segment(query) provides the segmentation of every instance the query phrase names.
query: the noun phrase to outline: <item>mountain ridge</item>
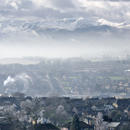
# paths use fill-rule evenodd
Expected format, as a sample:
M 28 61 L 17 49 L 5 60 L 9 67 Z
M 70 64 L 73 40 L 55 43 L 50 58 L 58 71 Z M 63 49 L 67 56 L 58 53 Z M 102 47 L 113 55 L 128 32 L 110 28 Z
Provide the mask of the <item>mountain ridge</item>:
M 118 29 L 122 29 L 129 30 L 130 28 L 130 22 L 127 21 L 118 23 L 112 22 L 110 22 L 104 19 L 99 19 L 95 18 L 91 19 L 79 18 L 78 19 L 74 18 L 72 19 L 68 19 L 50 20 L 45 20 L 37 22 L 26 22 L 18 24 L 12 23 L 7 24 L 3 23 L 0 24 L 0 32 L 2 33 L 19 32 L 28 31 L 26 32 L 34 31 L 38 33 L 38 34 L 47 30 L 59 31 L 60 30 L 72 31 L 72 32 L 77 30 L 80 29 L 78 30 L 84 29 L 82 30 L 93 28 L 93 30 L 97 28 L 101 28 L 106 27 L 105 31 L 106 30 L 112 28 Z M 100 32 L 100 29 L 99 30 Z

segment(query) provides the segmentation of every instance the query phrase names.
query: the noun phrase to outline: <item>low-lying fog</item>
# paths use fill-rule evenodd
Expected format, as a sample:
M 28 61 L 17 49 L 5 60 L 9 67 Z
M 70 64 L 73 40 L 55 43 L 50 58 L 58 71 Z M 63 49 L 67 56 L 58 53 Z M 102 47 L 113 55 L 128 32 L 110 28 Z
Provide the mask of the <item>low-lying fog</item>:
M 92 57 L 102 57 L 103 55 L 120 56 L 124 55 L 124 52 L 129 54 L 129 46 L 130 48 L 129 40 L 130 40 L 127 36 L 126 38 L 122 37 L 113 37 L 109 35 L 103 36 L 103 34 L 99 35 L 93 35 L 89 36 L 86 34 L 80 34 L 78 37 L 77 33 L 75 36 L 71 37 L 72 36 L 69 37 L 65 35 L 62 36 L 57 34 L 57 37 L 46 36 L 42 35 L 38 36 L 32 35 L 33 36 L 18 35 L 6 37 L 2 38 L 2 41 L 0 41 L 0 58 L 5 58 L 9 57 L 10 58 L 15 57 L 34 56 L 53 57 L 51 58 L 60 57 L 66 58 L 69 57 L 75 57 L 79 56 Z

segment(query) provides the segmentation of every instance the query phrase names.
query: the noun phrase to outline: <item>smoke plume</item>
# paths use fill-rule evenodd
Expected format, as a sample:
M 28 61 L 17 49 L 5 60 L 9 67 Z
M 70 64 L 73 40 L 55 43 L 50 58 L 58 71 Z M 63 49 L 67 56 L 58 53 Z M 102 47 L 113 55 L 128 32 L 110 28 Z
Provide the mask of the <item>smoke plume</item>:
M 32 80 L 30 76 L 29 76 L 25 73 L 22 73 L 18 74 L 12 78 L 11 76 L 8 76 L 6 80 L 5 80 L 3 84 L 5 87 L 10 87 L 7 89 L 16 88 L 17 91 L 18 88 L 16 87 L 21 87 L 22 91 L 25 92 L 29 89 L 29 83 L 33 81 Z

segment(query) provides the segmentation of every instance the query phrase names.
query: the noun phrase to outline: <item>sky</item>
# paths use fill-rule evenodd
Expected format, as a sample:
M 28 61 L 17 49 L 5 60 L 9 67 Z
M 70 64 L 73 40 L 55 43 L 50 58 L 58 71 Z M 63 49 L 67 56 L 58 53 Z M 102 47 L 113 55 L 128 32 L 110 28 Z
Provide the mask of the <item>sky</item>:
M 128 21 L 130 20 L 130 4 L 129 0 L 108 0 L 110 1 L 104 0 L 1 0 L 0 5 L 0 20 L 13 20 L 11 21 L 18 20 L 43 20 L 57 19 L 72 18 L 77 18 L 81 17 L 88 18 L 94 17 L 103 18 L 109 21 L 115 22 Z
M 96 51 L 95 55 L 97 55 L 102 49 L 104 53 L 104 48 L 108 48 L 108 44 L 112 42 L 119 42 L 120 46 L 124 41 L 128 44 L 129 38 L 119 40 L 121 36 L 116 36 L 116 38 L 111 36 L 103 39 L 100 38 L 97 40 L 98 35 L 93 37 L 93 33 L 88 39 L 91 40 L 86 42 L 85 38 L 81 45 L 80 40 L 83 38 L 70 37 L 70 40 L 66 41 L 64 38 L 59 41 L 57 41 L 50 36 L 45 37 L 47 36 L 43 35 L 41 36 L 33 31 L 34 36 L 28 32 L 20 33 L 19 34 L 13 33 L 15 31 L 14 28 L 5 27 L 11 24 L 15 25 L 27 22 L 41 21 L 46 20 L 51 20 L 79 18 L 92 19 L 92 18 L 99 19 L 103 19 L 110 22 L 115 23 L 120 23 L 124 22 L 129 23 L 130 19 L 130 0 L 108 0 L 110 1 L 104 0 L 0 0 L 0 29 L 3 29 L 4 35 L 0 33 L 0 58 L 7 57 L 12 57 L 33 56 L 56 57 L 68 57 L 88 55 L 92 55 Z M 109 32 L 105 32 L 105 34 L 100 35 L 108 35 Z M 95 44 L 98 43 L 101 42 L 100 46 Z M 108 51 L 114 51 L 116 50 L 110 49 Z M 104 40 L 107 43 L 104 46 Z M 86 51 L 89 47 L 89 53 Z M 98 47 L 100 49 L 94 49 Z M 129 31 L 128 34 L 129 36 Z

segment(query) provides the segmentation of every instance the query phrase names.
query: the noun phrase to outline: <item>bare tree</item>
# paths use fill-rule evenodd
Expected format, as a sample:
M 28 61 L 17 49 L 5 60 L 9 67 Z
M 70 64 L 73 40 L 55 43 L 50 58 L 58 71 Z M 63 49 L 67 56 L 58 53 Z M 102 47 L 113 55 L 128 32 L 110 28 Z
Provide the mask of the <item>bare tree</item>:
M 41 104 L 39 100 L 36 98 L 31 101 L 30 100 L 22 101 L 20 104 L 20 109 L 18 110 L 15 109 L 10 107 L 11 108 L 6 109 L 5 112 L 5 117 L 6 117 L 8 121 L 13 127 L 12 129 L 15 130 L 26 130 L 30 127 L 34 129 L 34 130 L 36 129 L 30 126 L 33 126 L 33 121 L 36 125 L 37 123 L 37 121 L 40 116 L 40 108 Z
M 37 123 L 37 121 L 40 115 L 40 113 L 39 115 L 40 111 L 41 103 L 39 99 L 36 98 L 32 100 L 33 101 L 28 100 L 21 102 L 20 107 L 21 105 L 21 108 L 27 116 L 31 118 L 32 120 L 33 121 L 34 121 L 36 125 Z
M 27 121 L 27 116 L 26 116 L 21 112 L 23 111 L 17 111 L 13 109 L 8 109 L 7 111 L 7 109 L 3 112 L 5 112 L 5 117 L 7 118 L 8 124 L 9 122 L 12 126 L 12 130 L 27 130 L 27 125 L 28 119 Z
M 94 121 L 95 129 L 96 130 L 105 130 L 106 128 L 105 123 L 103 121 L 103 115 L 100 111 Z
M 53 124 L 61 126 L 59 125 L 61 125 L 70 119 L 70 116 L 66 111 L 64 107 L 65 106 L 60 105 L 56 107 L 52 106 L 50 106 L 46 107 L 44 113 L 44 117 L 52 122 Z
M 64 108 L 64 106 L 60 105 L 59 105 L 56 110 L 56 116 L 58 117 L 58 121 L 59 125 L 61 125 L 67 121 L 69 117 L 69 115 Z

